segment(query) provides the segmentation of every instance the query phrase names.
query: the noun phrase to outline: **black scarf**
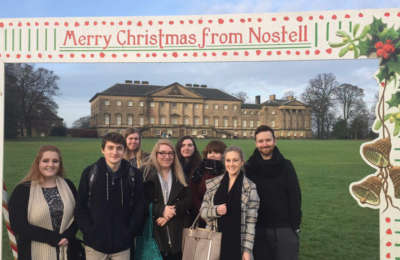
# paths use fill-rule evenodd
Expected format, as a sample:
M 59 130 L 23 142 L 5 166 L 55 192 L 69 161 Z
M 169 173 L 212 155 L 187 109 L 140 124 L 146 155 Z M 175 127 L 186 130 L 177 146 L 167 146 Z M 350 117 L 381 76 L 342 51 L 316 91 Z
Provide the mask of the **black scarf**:
M 254 177 L 274 178 L 282 173 L 284 162 L 285 164 L 285 159 L 276 146 L 273 151 L 272 157 L 268 160 L 264 160 L 261 155 L 257 148 L 255 150 L 249 159 L 246 164 L 246 175 L 251 179 L 256 178 Z
M 201 180 L 203 176 L 206 172 L 212 175 L 217 176 L 223 174 L 225 169 L 223 164 L 222 161 L 218 160 L 207 159 L 203 159 L 199 166 L 194 173 L 192 177 L 192 182 L 197 183 Z
M 224 177 L 223 177 L 214 197 L 214 205 L 226 203 L 227 207 L 227 214 L 219 218 L 218 219 L 218 229 L 222 232 L 221 251 L 220 260 L 226 260 L 241 259 L 241 199 L 243 180 L 243 172 L 240 172 L 229 192 L 229 176 L 227 172 Z

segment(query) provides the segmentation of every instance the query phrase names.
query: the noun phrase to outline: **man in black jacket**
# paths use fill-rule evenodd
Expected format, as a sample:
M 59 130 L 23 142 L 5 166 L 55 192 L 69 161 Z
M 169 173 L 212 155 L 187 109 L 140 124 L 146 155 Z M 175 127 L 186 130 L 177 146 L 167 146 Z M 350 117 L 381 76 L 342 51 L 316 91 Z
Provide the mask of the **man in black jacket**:
M 124 260 L 129 260 L 130 256 L 130 248 L 133 242 L 133 238 L 137 234 L 144 222 L 144 192 L 142 176 L 138 170 L 130 165 L 128 161 L 122 159 L 126 148 L 126 143 L 124 138 L 119 133 L 110 133 L 103 136 L 102 147 L 103 157 L 93 164 L 87 167 L 82 174 L 78 191 L 78 199 L 75 216 L 79 227 L 82 231 L 85 244 L 86 259 L 90 260 L 101 259 Z
M 265 125 L 257 128 L 255 132 L 255 137 L 256 149 L 245 165 L 246 175 L 256 184 L 258 193 L 260 198 L 260 204 L 256 229 L 255 242 L 253 252 L 255 260 L 298 260 L 299 236 L 301 217 L 301 194 L 296 172 L 291 162 L 285 159 L 276 146 L 276 142 L 273 129 Z

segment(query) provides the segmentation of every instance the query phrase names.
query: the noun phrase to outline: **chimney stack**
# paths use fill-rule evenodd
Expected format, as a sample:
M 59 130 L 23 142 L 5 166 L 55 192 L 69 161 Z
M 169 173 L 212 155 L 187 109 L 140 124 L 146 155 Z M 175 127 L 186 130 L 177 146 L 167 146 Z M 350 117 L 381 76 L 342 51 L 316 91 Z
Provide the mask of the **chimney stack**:
M 255 104 L 260 104 L 260 97 L 261 99 L 260 95 L 256 95 L 258 96 L 255 96 Z
M 270 101 L 275 101 L 276 97 L 276 95 L 274 94 L 272 95 L 270 95 L 269 98 Z

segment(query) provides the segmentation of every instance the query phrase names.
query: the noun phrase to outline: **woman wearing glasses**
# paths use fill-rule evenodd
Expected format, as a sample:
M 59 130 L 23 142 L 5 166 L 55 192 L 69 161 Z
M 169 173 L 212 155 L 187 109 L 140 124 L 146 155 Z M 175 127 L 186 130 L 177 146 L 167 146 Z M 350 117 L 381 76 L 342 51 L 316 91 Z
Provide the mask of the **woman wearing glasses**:
M 155 145 L 150 155 L 149 159 L 144 165 L 142 169 L 144 176 L 145 189 L 146 197 L 152 208 L 152 216 L 154 221 L 153 226 L 154 231 L 153 233 L 163 259 L 181 259 L 181 253 L 182 233 L 184 226 L 185 213 L 191 206 L 191 198 L 190 191 L 186 182 L 184 174 L 171 141 L 165 140 L 159 140 Z

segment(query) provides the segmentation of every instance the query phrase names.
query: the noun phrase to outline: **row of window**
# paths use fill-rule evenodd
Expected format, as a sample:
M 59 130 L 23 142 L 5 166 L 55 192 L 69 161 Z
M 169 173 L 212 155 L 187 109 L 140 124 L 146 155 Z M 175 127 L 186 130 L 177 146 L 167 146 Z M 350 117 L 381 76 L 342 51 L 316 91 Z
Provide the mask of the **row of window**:
M 229 109 L 229 105 L 227 104 L 220 105 L 222 106 L 223 110 L 227 110 Z M 104 104 L 105 106 L 109 106 L 111 104 L 110 101 L 111 100 L 104 100 Z M 220 107 L 221 106 L 218 104 L 214 104 L 213 107 L 214 110 L 219 110 Z M 177 103 L 175 102 L 170 102 L 171 106 L 173 109 L 177 107 Z M 130 107 L 134 105 L 134 102 L 132 101 L 128 101 L 127 104 L 128 107 Z M 140 107 L 144 107 L 145 103 L 144 101 L 139 101 L 138 103 Z M 116 106 L 122 106 L 122 101 L 118 100 L 116 102 Z M 200 104 L 194 104 L 194 109 L 200 109 Z M 150 102 L 149 104 L 153 109 L 155 106 L 155 102 Z M 233 105 L 232 107 L 235 112 L 238 108 L 238 105 Z M 190 104 L 185 103 L 183 105 L 185 110 L 188 106 Z M 208 104 L 204 104 L 204 108 L 207 109 L 209 109 L 209 105 Z M 160 106 L 162 107 L 164 104 L 164 102 L 159 102 Z
M 110 100 L 104 100 L 104 104 L 105 106 L 109 106 L 110 104 Z M 128 101 L 127 104 L 127 106 L 131 107 L 132 105 L 133 107 L 134 102 L 132 101 Z M 116 102 L 117 107 L 118 106 L 122 106 L 122 101 L 118 100 Z M 140 107 L 144 107 L 144 102 L 142 101 L 140 101 L 139 104 Z
M 258 111 L 250 111 L 244 110 L 243 109 L 242 114 L 247 115 L 247 114 L 252 115 L 258 115 Z M 273 114 L 275 114 L 274 112 Z
M 248 120 L 242 120 L 242 127 L 254 127 L 254 121 L 252 120 L 246 121 Z M 110 125 L 111 121 L 111 115 L 106 113 L 104 116 L 104 125 Z M 122 114 L 116 114 L 116 125 L 122 125 Z M 127 116 L 127 125 L 133 125 L 133 115 L 129 114 Z M 223 127 L 229 127 L 229 119 L 225 117 L 222 119 Z M 215 127 L 220 127 L 220 122 L 219 118 L 214 118 L 213 122 Z M 174 125 L 178 125 L 178 117 L 172 117 L 170 122 Z M 200 125 L 200 117 L 194 117 L 194 125 Z M 185 125 L 190 125 L 190 118 L 185 117 L 183 123 Z M 160 124 L 165 125 L 166 123 L 166 117 L 160 117 Z M 233 118 L 232 123 L 233 127 L 238 127 L 238 120 Z M 204 117 L 204 125 L 209 125 L 210 121 L 208 117 Z M 144 125 L 144 118 L 142 115 L 139 119 L 139 123 L 141 126 Z M 153 124 L 157 123 L 154 117 L 150 117 L 149 123 Z M 260 125 L 260 121 L 256 121 L 258 127 Z M 273 120 L 273 126 L 276 125 Z

